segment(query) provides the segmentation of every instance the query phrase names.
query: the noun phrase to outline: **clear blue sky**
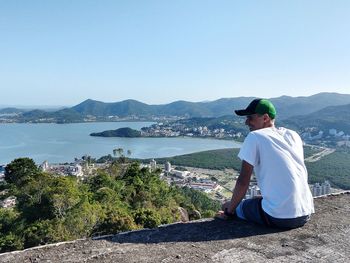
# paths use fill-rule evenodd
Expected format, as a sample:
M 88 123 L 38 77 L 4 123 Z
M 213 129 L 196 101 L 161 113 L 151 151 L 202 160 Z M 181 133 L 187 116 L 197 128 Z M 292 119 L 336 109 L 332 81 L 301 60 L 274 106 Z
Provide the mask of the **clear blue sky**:
M 163 104 L 177 100 L 198 101 L 213 100 L 225 97 L 251 96 L 266 97 L 277 97 L 282 95 L 306 96 L 321 92 L 350 93 L 350 1 L 346 0 L 250 0 L 207 1 L 203 0 L 138 0 L 113 1 L 69 0 L 43 1 L 27 0 L 0 0 L 0 105 L 75 105 L 88 98 L 108 102 L 134 99 L 150 104 Z

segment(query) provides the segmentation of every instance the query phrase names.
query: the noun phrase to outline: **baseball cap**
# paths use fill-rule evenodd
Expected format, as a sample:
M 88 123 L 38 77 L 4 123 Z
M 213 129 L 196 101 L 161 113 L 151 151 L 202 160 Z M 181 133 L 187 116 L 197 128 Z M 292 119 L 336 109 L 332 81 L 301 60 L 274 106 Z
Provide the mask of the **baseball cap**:
M 235 113 L 240 116 L 245 116 L 255 114 L 265 114 L 265 113 L 269 115 L 271 119 L 274 119 L 276 115 L 276 110 L 274 106 L 269 100 L 265 99 L 257 98 L 259 99 L 254 99 L 247 107 L 246 109 L 239 110 L 235 110 Z

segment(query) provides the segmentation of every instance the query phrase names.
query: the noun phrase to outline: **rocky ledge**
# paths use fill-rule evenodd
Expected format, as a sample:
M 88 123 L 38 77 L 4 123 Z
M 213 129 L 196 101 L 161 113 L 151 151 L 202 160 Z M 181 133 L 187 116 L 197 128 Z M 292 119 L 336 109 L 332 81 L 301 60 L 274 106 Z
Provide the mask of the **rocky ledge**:
M 348 262 L 350 255 L 350 193 L 344 193 L 339 195 L 332 195 L 315 199 L 316 212 L 310 221 L 302 228 L 284 231 L 263 227 L 237 220 L 229 221 L 224 221 L 216 219 L 208 219 L 184 223 L 172 224 L 153 229 L 129 232 L 111 236 L 100 237 L 96 239 L 86 239 L 43 246 L 15 252 L 0 254 L 0 262 L 16 263 L 48 262 L 52 263 L 65 262 L 119 262 L 123 263 L 136 262 L 236 262 Z

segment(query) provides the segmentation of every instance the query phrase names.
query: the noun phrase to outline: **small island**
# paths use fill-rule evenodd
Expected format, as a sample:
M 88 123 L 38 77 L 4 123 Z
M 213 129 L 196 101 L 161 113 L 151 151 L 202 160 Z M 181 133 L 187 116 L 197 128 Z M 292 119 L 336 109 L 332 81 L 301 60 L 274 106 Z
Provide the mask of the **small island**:
M 128 127 L 123 127 L 125 128 L 121 128 L 114 130 L 109 130 L 97 133 L 91 133 L 90 136 L 109 137 L 125 137 L 132 138 L 141 137 L 141 132 L 137 130 L 132 129 Z

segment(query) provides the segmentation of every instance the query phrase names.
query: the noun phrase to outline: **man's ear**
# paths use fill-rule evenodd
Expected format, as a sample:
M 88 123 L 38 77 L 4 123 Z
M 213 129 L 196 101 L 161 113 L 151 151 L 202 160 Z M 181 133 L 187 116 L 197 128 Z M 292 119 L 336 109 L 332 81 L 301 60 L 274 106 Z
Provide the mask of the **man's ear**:
M 270 119 L 269 115 L 266 113 L 263 115 L 264 122 L 268 122 Z

